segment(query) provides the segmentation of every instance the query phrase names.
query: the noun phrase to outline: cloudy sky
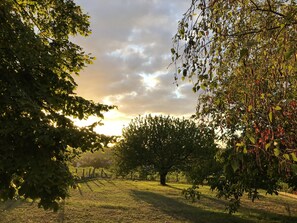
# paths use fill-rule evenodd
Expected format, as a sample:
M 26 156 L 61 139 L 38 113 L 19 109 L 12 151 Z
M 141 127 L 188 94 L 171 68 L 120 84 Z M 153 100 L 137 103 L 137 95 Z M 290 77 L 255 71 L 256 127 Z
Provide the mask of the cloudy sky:
M 172 38 L 177 30 L 178 21 L 190 5 L 191 0 L 120 0 L 116 1 L 106 0 L 75 0 L 91 18 L 92 35 L 86 38 L 76 38 L 75 42 L 82 46 L 86 52 L 90 53 L 97 58 L 93 64 L 84 69 L 76 79 L 78 86 L 77 93 L 85 98 L 104 103 L 117 105 L 118 109 L 105 114 L 104 125 L 97 130 L 104 133 L 120 135 L 122 127 L 128 124 L 131 119 L 139 115 L 150 114 L 162 114 L 188 117 L 194 114 L 197 96 L 191 90 L 192 85 L 188 82 L 180 83 L 178 88 L 174 82 L 174 66 L 167 67 L 171 61 L 170 49 L 172 48 Z

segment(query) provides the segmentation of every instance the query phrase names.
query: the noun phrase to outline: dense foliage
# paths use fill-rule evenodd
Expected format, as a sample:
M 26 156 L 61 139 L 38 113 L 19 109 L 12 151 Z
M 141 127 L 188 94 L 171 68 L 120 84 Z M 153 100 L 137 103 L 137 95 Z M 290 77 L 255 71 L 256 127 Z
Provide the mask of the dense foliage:
M 139 117 L 132 120 L 128 127 L 123 129 L 122 139 L 118 143 L 115 148 L 117 158 L 118 166 L 120 172 L 126 173 L 139 167 L 147 171 L 151 171 L 159 173 L 160 177 L 160 184 L 165 186 L 168 172 L 179 170 L 186 170 L 190 173 L 193 162 L 196 166 L 204 164 L 198 160 L 205 159 L 209 159 L 213 160 L 216 149 L 214 142 L 214 133 L 207 128 L 197 125 L 194 121 L 166 116 L 153 116 L 149 115 L 144 117 Z M 202 167 L 208 169 L 207 164 Z
M 96 134 L 93 130 L 94 125 L 89 127 L 81 128 L 76 127 L 70 117 L 84 119 L 91 115 L 103 118 L 102 112 L 108 111 L 112 107 L 89 101 L 75 94 L 76 83 L 71 75 L 76 74 L 87 64 L 91 62 L 92 58 L 84 53 L 80 47 L 69 40 L 70 35 L 86 35 L 90 34 L 88 16 L 82 13 L 81 8 L 71 0 L 5 0 L 0 2 L 0 90 L 0 196 L 1 200 L 13 199 L 17 196 L 24 198 L 39 199 L 39 205 L 45 208 L 57 209 L 59 200 L 64 199 L 67 195 L 68 187 L 76 185 L 66 163 L 73 158 L 80 150 L 95 149 L 101 148 L 109 139 L 105 136 Z
M 297 4 L 296 0 L 193 0 L 190 7 L 179 24 L 178 32 L 174 39 L 174 47 L 171 51 L 177 68 L 176 79 L 190 78 L 194 84 L 193 90 L 198 93 L 197 118 L 207 123 L 218 131 L 223 144 L 227 146 L 221 157 L 224 166 L 224 173 L 214 186 L 221 195 L 229 198 L 233 196 L 237 200 L 247 190 L 253 199 L 257 196 L 259 188 L 265 188 L 268 193 L 276 193 L 278 189 L 278 181 L 288 182 L 293 188 L 297 187 L 297 80 Z

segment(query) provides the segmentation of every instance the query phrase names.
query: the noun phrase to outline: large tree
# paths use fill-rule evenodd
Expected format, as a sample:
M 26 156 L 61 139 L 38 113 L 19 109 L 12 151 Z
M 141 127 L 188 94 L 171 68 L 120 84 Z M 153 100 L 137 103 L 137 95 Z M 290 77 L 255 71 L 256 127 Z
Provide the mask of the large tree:
M 166 177 L 169 172 L 177 170 L 184 170 L 189 168 L 191 162 L 197 162 L 198 158 L 205 159 L 213 159 L 216 149 L 213 132 L 208 129 L 201 126 L 199 127 L 194 121 L 185 119 L 176 118 L 168 116 L 153 116 L 149 115 L 144 117 L 138 117 L 131 121 L 128 127 L 123 129 L 122 139 L 118 143 L 115 148 L 119 170 L 126 173 L 139 167 L 151 170 L 160 174 L 160 185 L 166 185 Z M 201 164 L 200 162 L 195 165 Z
M 72 0 L 1 0 L 0 5 L 0 125 L 0 200 L 12 199 L 17 196 L 22 198 L 39 199 L 39 205 L 45 208 L 57 209 L 59 200 L 64 199 L 68 194 L 68 187 L 76 185 L 66 163 L 81 151 L 100 148 L 109 140 L 105 136 L 96 134 L 93 130 L 94 125 L 83 128 L 76 127 L 71 118 L 86 119 L 90 114 L 103 118 L 102 112 L 108 111 L 111 107 L 87 100 L 75 94 L 76 83 L 73 78 L 85 65 L 90 63 L 92 58 L 83 52 L 82 48 L 70 41 L 69 37 L 77 34 L 86 35 L 90 33 L 88 17 Z
M 174 47 L 171 51 L 177 68 L 176 79 L 190 78 L 194 84 L 193 89 L 199 96 L 197 111 L 197 118 L 208 123 L 218 131 L 223 143 L 228 146 L 222 156 L 225 167 L 224 178 L 217 181 L 216 188 L 227 197 L 233 196 L 238 200 L 244 191 L 248 191 L 253 199 L 257 196 L 259 187 L 265 187 L 269 193 L 278 192 L 277 182 L 281 180 L 287 182 L 293 187 L 297 188 L 297 137 L 297 44 L 297 6 L 295 0 L 193 0 L 190 7 L 179 24 L 178 32 L 174 39 Z

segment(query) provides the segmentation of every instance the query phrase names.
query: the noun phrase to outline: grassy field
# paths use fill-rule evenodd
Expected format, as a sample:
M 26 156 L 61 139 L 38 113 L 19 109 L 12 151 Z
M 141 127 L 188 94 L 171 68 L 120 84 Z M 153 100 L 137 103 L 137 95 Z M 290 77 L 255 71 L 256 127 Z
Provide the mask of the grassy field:
M 63 209 L 55 213 L 38 209 L 36 203 L 13 201 L 0 204 L 0 223 L 51 223 L 55 222 L 80 223 L 111 223 L 116 222 L 129 223 L 141 222 L 148 223 L 183 223 L 187 222 L 208 223 L 221 223 L 266 222 L 283 222 L 290 223 L 297 222 L 297 198 L 282 195 L 276 196 L 266 196 L 253 203 L 247 199 L 243 199 L 242 206 L 239 212 L 234 215 L 230 215 L 225 212 L 225 201 L 217 199 L 214 193 L 210 192 L 208 187 L 201 187 L 202 197 L 198 202 L 194 203 L 185 199 L 181 194 L 182 189 L 188 187 L 188 185 L 171 183 L 166 187 L 162 187 L 156 182 L 129 181 L 101 179 L 103 180 L 93 180 L 80 184 L 80 189 L 71 191 L 71 197 L 66 200 Z

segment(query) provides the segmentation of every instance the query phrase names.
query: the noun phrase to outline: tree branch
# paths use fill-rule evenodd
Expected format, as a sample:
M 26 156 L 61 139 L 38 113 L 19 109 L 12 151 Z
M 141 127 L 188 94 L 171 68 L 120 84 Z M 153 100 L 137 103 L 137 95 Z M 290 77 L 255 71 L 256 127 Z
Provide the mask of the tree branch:
M 256 10 L 256 11 L 269 12 L 270 12 L 284 18 L 287 16 L 279 12 L 272 10 L 272 7 L 269 0 L 267 1 L 268 3 L 269 9 L 260 8 L 253 0 L 250 0 L 251 3 L 255 6 Z

